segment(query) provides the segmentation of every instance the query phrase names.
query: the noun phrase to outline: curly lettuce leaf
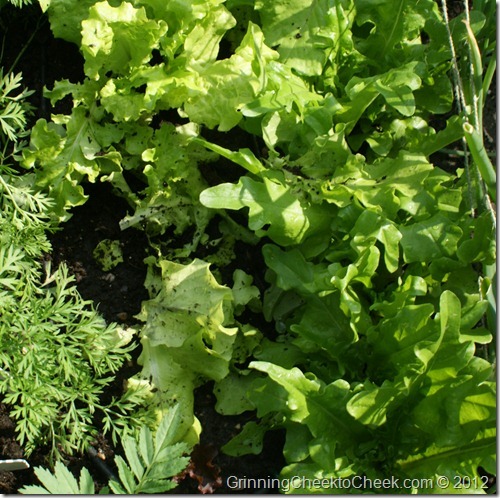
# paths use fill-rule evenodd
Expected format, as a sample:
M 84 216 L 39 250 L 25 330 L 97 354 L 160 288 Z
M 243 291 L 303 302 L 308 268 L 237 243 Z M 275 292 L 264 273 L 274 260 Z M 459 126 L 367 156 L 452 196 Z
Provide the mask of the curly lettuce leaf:
M 200 205 L 198 197 L 207 185 L 198 168 L 198 162 L 213 160 L 213 155 L 192 141 L 190 136 L 196 133 L 196 127 L 187 125 L 175 127 L 171 124 L 165 122 L 141 143 L 141 158 L 143 162 L 143 173 L 148 185 L 137 195 L 133 213 L 125 217 L 120 223 L 121 230 L 134 226 L 144 226 L 149 234 L 162 234 L 172 226 L 176 234 L 181 234 L 189 227 L 195 225 L 197 229 L 192 245 L 194 249 L 214 213 Z
M 181 433 L 195 430 L 196 423 L 193 412 L 193 390 L 204 380 L 220 381 L 227 376 L 239 328 L 233 326 L 233 295 L 230 288 L 220 285 L 209 270 L 209 264 L 197 259 L 186 265 L 150 258 L 146 285 L 152 298 L 143 303 L 139 319 L 145 323 L 141 331 L 142 352 L 138 362 L 143 366 L 142 371 L 131 380 L 131 386 L 135 383 L 148 383 L 151 389 L 151 402 L 161 413 L 175 402 L 179 403 L 180 418 L 182 422 Z
M 112 7 L 108 2 L 99 2 L 90 8 L 88 18 L 82 22 L 82 49 L 85 59 L 85 74 L 91 79 L 98 79 L 109 71 L 115 74 L 127 74 L 132 68 L 142 66 L 150 60 L 152 50 L 159 46 L 160 38 L 166 33 L 168 26 L 163 20 L 149 20 L 144 8 L 135 8 L 127 1 L 116 7 Z
M 100 174 L 121 173 L 121 154 L 109 147 L 105 152 L 103 144 L 110 131 L 101 126 L 88 116 L 84 107 L 74 107 L 71 117 L 54 116 L 54 122 L 48 123 L 44 119 L 40 119 L 32 129 L 30 147 L 23 151 L 23 163 L 25 167 L 36 169 L 36 187 L 46 189 L 56 202 L 54 212 L 61 220 L 69 218 L 67 211 L 70 207 L 83 204 L 86 199 L 83 189 L 79 184 L 84 178 L 94 182 Z
M 228 131 L 239 123 L 242 118 L 241 109 L 247 104 L 253 101 L 266 87 L 267 75 L 267 64 L 277 58 L 277 54 L 265 45 L 262 32 L 256 24 L 249 23 L 248 30 L 240 45 L 231 57 L 200 68 L 196 80 L 196 86 L 184 104 L 183 109 L 187 116 L 195 123 L 202 123 L 211 128 L 217 126 L 219 131 Z
M 50 21 L 50 26 L 54 36 L 79 45 L 81 42 L 81 37 L 82 21 L 87 18 L 90 7 L 97 3 L 97 0 L 44 0 L 43 10 L 46 11 Z

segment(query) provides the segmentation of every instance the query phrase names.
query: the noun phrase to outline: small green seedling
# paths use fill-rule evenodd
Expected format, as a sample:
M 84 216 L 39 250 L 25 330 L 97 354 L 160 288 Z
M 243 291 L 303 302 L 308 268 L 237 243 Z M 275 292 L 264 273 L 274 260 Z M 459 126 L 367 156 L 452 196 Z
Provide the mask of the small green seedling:
M 97 245 L 93 252 L 93 255 L 95 259 L 101 266 L 104 271 L 108 271 L 116 267 L 118 264 L 123 262 L 123 255 L 121 247 L 120 242 L 117 240 L 104 239 Z

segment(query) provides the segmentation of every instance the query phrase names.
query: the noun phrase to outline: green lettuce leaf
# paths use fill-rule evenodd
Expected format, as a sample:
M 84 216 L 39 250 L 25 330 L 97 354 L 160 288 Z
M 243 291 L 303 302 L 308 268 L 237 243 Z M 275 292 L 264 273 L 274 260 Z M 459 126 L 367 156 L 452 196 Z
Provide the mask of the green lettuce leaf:
M 148 19 L 145 9 L 141 8 L 136 9 L 127 1 L 116 7 L 112 7 L 108 2 L 99 2 L 90 8 L 88 18 L 82 22 L 82 48 L 85 59 L 85 74 L 91 79 L 97 80 L 109 72 L 117 75 L 122 74 L 128 74 L 131 69 L 142 66 L 150 60 L 152 50 L 158 47 L 160 39 L 166 32 L 168 28 L 164 21 Z
M 188 265 L 150 258 L 146 285 L 152 298 L 144 302 L 138 318 L 145 323 L 141 331 L 141 342 L 143 349 L 139 361 L 144 370 L 131 380 L 131 383 L 148 383 L 152 389 L 151 402 L 161 413 L 177 401 L 182 425 L 179 433 L 195 432 L 196 423 L 193 413 L 193 389 L 206 379 L 220 381 L 227 376 L 238 329 L 232 326 L 233 297 L 231 289 L 217 283 L 209 268 L 209 264 L 197 259 Z M 161 271 L 157 275 L 156 267 Z
M 283 245 L 289 245 L 299 243 L 316 231 L 320 231 L 328 222 L 324 215 L 323 211 L 316 206 L 306 204 L 293 195 L 281 179 L 265 176 L 260 182 L 244 176 L 236 185 L 227 183 L 212 187 L 203 191 L 200 196 L 200 200 L 203 205 L 210 208 L 221 209 L 221 208 L 237 210 L 245 207 L 249 207 L 249 227 L 260 237 L 267 235 L 274 241 Z
M 299 0 L 289 0 L 282 2 L 269 2 L 259 1 L 255 2 L 255 9 L 259 12 L 267 46 L 276 47 L 280 55 L 280 61 L 291 67 L 296 71 L 307 76 L 320 75 L 326 62 L 328 54 L 335 46 L 340 33 L 339 24 L 336 19 L 335 5 L 337 2 L 326 0 L 311 0 L 307 1 Z
M 277 54 L 264 44 L 262 33 L 257 25 L 249 23 L 248 30 L 240 45 L 229 59 L 217 61 L 200 69 L 196 82 L 197 86 L 187 99 L 183 107 L 187 116 L 195 123 L 202 123 L 211 128 L 218 126 L 218 131 L 225 131 L 229 130 L 238 124 L 242 118 L 241 108 L 251 102 L 266 88 L 266 67 L 269 61 L 277 58 Z
M 81 37 L 82 21 L 88 17 L 89 9 L 98 2 L 95 0 L 44 0 L 44 11 L 46 11 L 50 21 L 50 26 L 54 36 L 76 44 L 81 44 Z
M 33 128 L 31 136 L 30 148 L 23 151 L 23 163 L 25 167 L 36 168 L 36 187 L 46 189 L 56 202 L 54 212 L 61 220 L 69 217 L 66 210 L 71 207 L 83 204 L 86 199 L 83 189 L 79 184 L 84 178 L 94 182 L 100 174 L 109 174 L 121 172 L 121 154 L 111 148 L 104 152 L 102 143 L 109 131 L 102 127 L 88 116 L 84 107 L 75 107 L 70 118 L 61 116 L 54 116 L 54 122 L 48 123 L 44 119 L 40 119 Z

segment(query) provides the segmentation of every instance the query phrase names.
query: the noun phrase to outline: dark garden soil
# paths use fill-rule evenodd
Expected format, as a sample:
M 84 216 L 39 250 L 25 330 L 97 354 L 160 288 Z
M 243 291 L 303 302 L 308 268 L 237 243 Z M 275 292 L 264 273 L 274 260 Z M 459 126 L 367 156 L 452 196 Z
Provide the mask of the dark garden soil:
M 85 299 L 92 300 L 105 319 L 130 326 L 138 323 L 135 317 L 140 310 L 141 302 L 148 298 L 144 285 L 146 270 L 143 260 L 148 254 L 148 242 L 143 232 L 132 229 L 120 231 L 119 222 L 127 212 L 127 203 L 112 194 L 110 186 L 106 184 L 84 185 L 90 200 L 84 205 L 73 210 L 73 217 L 51 237 L 53 251 L 50 257 L 55 265 L 64 261 L 75 277 L 79 291 Z M 21 50 L 22 54 L 14 70 L 22 71 L 25 84 L 36 92 L 30 99 L 36 108 L 33 119 L 44 118 L 49 119 L 51 112 L 69 112 L 70 102 L 63 103 L 57 110 L 51 109 L 50 104 L 42 95 L 43 85 L 52 88 L 54 81 L 65 78 L 77 83 L 83 76 L 83 61 L 76 46 L 53 38 L 46 20 L 40 20 L 36 9 L 23 9 L 23 13 L 7 6 L 0 17 L 0 41 L 3 37 L 3 54 L 0 65 L 9 70 Z M 236 417 L 221 416 L 214 410 L 215 400 L 210 383 L 197 389 L 195 399 L 195 412 L 203 427 L 200 445 L 194 456 L 198 473 L 205 474 L 214 484 L 216 493 L 247 493 L 251 491 L 231 489 L 226 483 L 229 476 L 256 478 L 274 477 L 284 465 L 282 452 L 284 437 L 280 431 L 268 433 L 262 454 L 235 458 L 223 454 L 220 448 L 233 437 L 254 414 L 246 414 Z M 29 456 L 30 469 L 16 472 L 0 472 L 0 493 L 14 494 L 24 485 L 36 483 L 33 467 L 46 464 L 44 447 L 39 449 Z M 9 417 L 9 408 L 0 402 L 0 459 L 23 458 L 22 449 L 15 439 L 14 424 Z M 124 261 L 111 271 L 105 273 L 95 261 L 92 254 L 95 247 L 102 239 L 118 239 L 122 246 Z M 108 481 L 102 459 L 86 455 L 67 458 L 68 467 L 77 473 L 84 466 L 90 470 L 99 489 Z M 493 91 L 485 113 L 485 139 L 491 150 L 495 150 L 496 124 L 496 99 Z M 122 449 L 114 447 L 111 441 L 101 436 L 95 443 L 95 450 L 105 457 L 104 464 L 113 471 L 113 456 Z M 124 381 L 140 369 L 133 360 L 120 371 L 110 395 L 120 395 Z M 248 257 L 247 266 L 253 270 L 257 282 L 263 281 L 258 262 L 259 248 L 245 248 Z M 197 480 L 187 476 L 180 483 L 175 493 L 200 493 Z M 443 155 L 435 155 L 435 164 L 445 163 L 451 168 L 458 164 L 449 164 L 450 158 Z M 135 360 L 141 351 L 139 345 L 135 351 Z M 259 144 L 245 144 L 254 149 Z M 30 41 L 30 36 L 36 30 L 35 37 Z M 264 490 L 270 494 L 278 490 Z

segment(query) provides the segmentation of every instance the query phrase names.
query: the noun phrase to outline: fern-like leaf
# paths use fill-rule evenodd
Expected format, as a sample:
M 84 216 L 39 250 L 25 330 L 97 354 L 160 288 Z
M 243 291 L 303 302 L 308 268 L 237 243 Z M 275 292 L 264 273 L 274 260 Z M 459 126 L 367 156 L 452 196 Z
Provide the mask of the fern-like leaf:
M 21 135 L 25 128 L 27 123 L 27 115 L 32 108 L 26 101 L 27 97 L 35 92 L 26 89 L 14 95 L 11 95 L 21 86 L 22 78 L 21 72 L 17 74 L 7 73 L 4 77 L 3 69 L 0 67 L 0 138 L 3 133 L 11 142 L 16 142 Z M 19 6 L 22 2 L 10 0 L 14 5 Z

